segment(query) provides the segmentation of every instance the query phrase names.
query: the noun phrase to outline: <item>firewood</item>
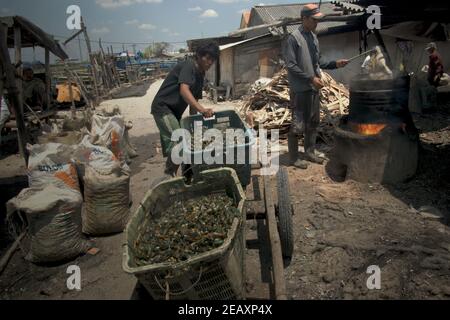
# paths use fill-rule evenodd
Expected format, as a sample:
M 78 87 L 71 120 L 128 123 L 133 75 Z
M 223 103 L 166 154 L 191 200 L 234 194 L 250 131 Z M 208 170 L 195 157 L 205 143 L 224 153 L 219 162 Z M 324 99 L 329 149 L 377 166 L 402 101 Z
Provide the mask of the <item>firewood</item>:
M 247 113 L 252 112 L 254 115 L 254 124 L 260 128 L 285 130 L 288 129 L 292 121 L 292 117 L 290 109 L 290 90 L 287 78 L 287 70 L 282 70 L 273 77 L 271 82 L 265 87 L 260 84 L 251 88 L 250 95 L 243 103 L 242 107 L 238 108 L 238 112 L 245 118 Z M 322 72 L 322 80 L 325 86 L 320 91 L 321 117 L 321 123 L 319 129 L 319 134 L 326 143 L 331 143 L 332 139 L 332 131 L 334 126 L 338 125 L 340 117 L 348 113 L 349 99 L 349 92 L 347 88 L 333 79 L 328 73 Z

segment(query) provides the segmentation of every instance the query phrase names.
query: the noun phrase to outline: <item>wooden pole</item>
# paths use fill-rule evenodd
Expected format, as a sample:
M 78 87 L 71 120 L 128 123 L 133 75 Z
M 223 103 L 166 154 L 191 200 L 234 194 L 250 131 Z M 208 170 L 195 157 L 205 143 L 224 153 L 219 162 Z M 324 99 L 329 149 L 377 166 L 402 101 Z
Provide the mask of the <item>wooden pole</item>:
M 47 106 L 47 110 L 50 110 L 51 104 L 51 79 L 50 60 L 50 52 L 48 48 L 46 48 L 45 51 L 45 63 L 46 83 L 46 88 Z
M 26 167 L 28 164 L 28 155 L 26 151 L 26 138 L 27 134 L 22 110 L 23 106 L 20 97 L 20 93 L 16 79 L 15 74 L 15 70 L 11 63 L 11 61 L 7 45 L 7 26 L 0 23 L 0 61 L 3 65 L 2 67 L 6 74 L 6 81 L 10 103 L 15 113 L 18 132 L 19 151 L 25 160 Z
M 75 119 L 76 117 L 76 108 L 73 95 L 72 82 L 73 84 L 72 77 L 69 72 L 68 74 L 67 72 L 68 82 L 69 96 L 71 103 L 71 113 L 72 119 Z
M 109 67 L 106 60 L 102 44 L 101 39 L 99 39 L 99 42 L 100 54 L 99 54 L 103 71 L 104 75 L 103 76 L 106 81 L 107 86 L 108 90 L 111 90 L 113 87 L 114 86 L 112 76 L 111 78 Z
M 88 97 L 87 90 L 82 81 L 79 77 L 77 73 L 74 71 L 72 72 L 67 66 L 66 68 L 66 72 L 71 75 L 74 80 L 77 84 L 80 89 L 80 91 L 87 105 L 93 110 L 95 109 L 92 102 Z
M 20 243 L 27 233 L 26 231 L 23 231 L 17 238 L 13 244 L 11 246 L 0 260 L 0 275 L 1 275 L 11 258 L 15 252 L 19 247 Z
M 73 35 L 63 42 L 64 45 L 66 45 L 71 41 L 77 37 L 82 33 L 83 33 L 83 29 L 80 30 Z
M 96 107 L 98 104 L 98 99 L 100 95 L 99 92 L 97 74 L 95 60 L 92 54 L 91 46 L 89 36 L 87 32 L 87 30 L 82 17 L 81 18 L 81 25 L 84 35 L 88 52 L 88 53 L 90 60 L 92 69 L 94 86 L 95 91 L 94 104 Z
M 18 67 L 19 65 L 19 67 L 15 69 L 19 76 L 16 80 L 19 92 L 19 103 L 21 112 L 23 113 L 24 108 L 23 107 L 23 83 L 22 78 L 23 74 L 22 57 L 22 50 L 21 41 L 22 43 L 21 31 L 20 27 L 16 26 L 15 25 L 14 30 L 15 62 Z
M 275 213 L 275 209 L 272 197 L 272 191 L 270 186 L 269 177 L 263 175 L 265 201 L 267 217 L 267 225 L 271 247 L 271 251 L 273 266 L 273 279 L 274 283 L 275 295 L 277 300 L 287 300 L 286 285 L 284 275 L 284 266 L 281 246 L 281 242 L 277 226 L 277 222 Z

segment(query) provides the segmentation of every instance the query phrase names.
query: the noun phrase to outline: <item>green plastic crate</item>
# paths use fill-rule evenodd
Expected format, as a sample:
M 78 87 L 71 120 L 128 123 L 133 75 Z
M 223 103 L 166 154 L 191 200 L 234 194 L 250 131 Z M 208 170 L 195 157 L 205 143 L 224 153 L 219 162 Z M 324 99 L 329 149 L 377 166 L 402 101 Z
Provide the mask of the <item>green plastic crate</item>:
M 184 140 L 183 149 L 187 156 L 189 156 L 192 162 L 192 170 L 194 175 L 198 175 L 202 171 L 216 168 L 227 167 L 231 168 L 235 170 L 242 185 L 245 187 L 250 184 L 251 176 L 251 149 L 256 141 L 253 132 L 233 109 L 224 111 L 216 112 L 214 118 L 210 119 L 204 119 L 202 115 L 196 115 L 190 116 L 181 120 L 181 127 L 190 131 L 192 135 L 194 128 L 194 122 L 202 122 L 202 126 L 207 129 L 211 129 L 213 128 L 220 129 L 232 128 L 243 129 L 245 133 L 245 144 L 235 144 L 229 148 L 225 148 L 222 157 L 224 164 L 194 164 L 194 159 L 196 154 L 202 153 L 205 151 L 192 151 L 189 147 L 188 143 L 190 142 Z M 226 156 L 226 152 L 234 151 L 234 164 L 225 164 Z M 238 164 L 236 159 L 239 150 L 243 150 L 245 157 L 245 164 Z
M 123 264 L 124 271 L 134 275 L 156 301 L 166 299 L 168 291 L 170 300 L 236 300 L 245 299 L 245 282 L 244 265 L 245 243 L 245 218 L 244 213 L 245 194 L 234 170 L 227 168 L 203 171 L 197 182 L 191 185 L 186 185 L 183 178 L 172 179 L 161 183 L 147 193 L 136 212 L 131 218 L 125 232 L 126 241 L 124 245 Z M 148 216 L 147 212 L 163 214 L 164 210 L 177 200 L 194 198 L 216 192 L 225 193 L 234 200 L 236 206 L 241 214 L 240 218 L 235 218 L 227 238 L 222 246 L 208 252 L 192 257 L 186 261 L 178 263 L 164 263 L 137 267 L 134 261 L 134 242 L 137 236 L 139 227 Z M 171 278 L 166 278 L 169 274 Z M 169 288 L 167 292 L 167 283 Z

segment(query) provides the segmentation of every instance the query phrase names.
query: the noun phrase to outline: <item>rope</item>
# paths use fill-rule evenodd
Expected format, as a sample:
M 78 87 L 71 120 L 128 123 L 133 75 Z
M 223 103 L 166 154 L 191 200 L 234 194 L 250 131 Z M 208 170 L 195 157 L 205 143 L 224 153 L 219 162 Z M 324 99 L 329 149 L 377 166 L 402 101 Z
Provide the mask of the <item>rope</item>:
M 192 284 L 189 288 L 183 291 L 179 292 L 170 292 L 170 289 L 168 281 L 166 279 L 166 289 L 163 288 L 163 287 L 157 278 L 156 274 L 154 277 L 154 278 L 159 287 L 166 295 L 166 300 L 170 300 L 170 296 L 180 296 L 185 294 L 191 290 L 200 282 L 202 275 L 203 271 L 203 267 L 200 267 L 199 277 L 198 278 L 196 282 Z

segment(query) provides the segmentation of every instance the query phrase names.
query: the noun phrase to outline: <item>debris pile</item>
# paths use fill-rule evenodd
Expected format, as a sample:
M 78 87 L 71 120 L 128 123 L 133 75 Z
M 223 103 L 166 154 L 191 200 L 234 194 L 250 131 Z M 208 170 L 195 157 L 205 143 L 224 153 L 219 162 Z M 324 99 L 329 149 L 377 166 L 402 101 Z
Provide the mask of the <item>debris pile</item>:
M 267 129 L 279 129 L 281 134 L 287 133 L 292 120 L 290 108 L 290 91 L 287 76 L 287 70 L 283 69 L 273 77 L 271 82 L 266 85 L 264 83 L 258 82 L 251 88 L 249 97 L 238 111 L 243 117 L 248 119 L 248 114 L 252 114 L 252 119 L 256 127 Z M 349 98 L 349 91 L 344 85 L 337 82 L 327 73 L 322 71 L 322 81 L 325 87 L 320 91 L 321 111 L 321 124 L 319 130 L 320 137 L 327 143 L 331 143 L 332 132 L 332 128 L 338 124 L 339 120 L 342 115 L 348 114 Z
M 217 248 L 224 244 L 235 217 L 239 216 L 239 211 L 234 205 L 232 199 L 223 194 L 214 194 L 186 200 L 177 201 L 155 218 L 150 212 L 144 222 L 138 229 L 138 234 L 134 244 L 135 254 L 135 262 L 137 266 L 161 263 L 176 263 L 185 261 L 194 256 Z

